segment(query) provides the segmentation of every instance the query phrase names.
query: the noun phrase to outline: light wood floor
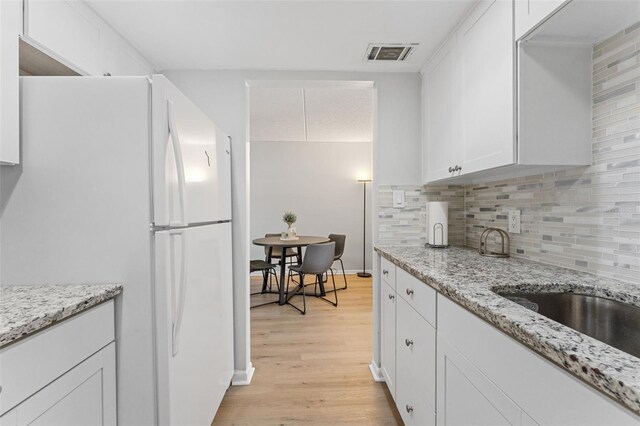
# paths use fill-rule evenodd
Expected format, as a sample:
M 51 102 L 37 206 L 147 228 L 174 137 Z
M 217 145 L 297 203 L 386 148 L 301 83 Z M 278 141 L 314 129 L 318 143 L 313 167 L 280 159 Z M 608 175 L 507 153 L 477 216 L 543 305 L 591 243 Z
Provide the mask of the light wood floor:
M 371 279 L 348 275 L 349 290 L 338 292 L 339 304 L 337 308 L 312 297 L 307 297 L 307 314 L 303 316 L 289 306 L 268 305 L 251 310 L 251 339 L 252 361 L 256 369 L 251 386 L 232 386 L 227 392 L 214 420 L 213 425 L 245 425 L 268 424 L 272 425 L 319 424 L 401 425 L 402 422 L 385 384 L 374 382 L 368 368 L 371 359 L 372 331 L 371 325 L 372 307 Z M 256 277 L 252 283 L 252 292 L 259 290 L 260 282 Z M 336 286 L 342 286 L 342 275 L 336 275 Z M 259 296 L 252 296 L 252 304 L 259 303 Z M 302 303 L 301 297 L 294 297 L 294 303 Z

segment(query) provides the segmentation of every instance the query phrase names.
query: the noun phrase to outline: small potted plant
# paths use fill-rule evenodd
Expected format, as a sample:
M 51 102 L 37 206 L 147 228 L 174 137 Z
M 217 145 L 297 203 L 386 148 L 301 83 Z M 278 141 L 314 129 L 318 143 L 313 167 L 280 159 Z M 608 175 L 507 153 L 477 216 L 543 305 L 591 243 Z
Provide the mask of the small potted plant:
M 295 239 L 296 237 L 296 230 L 294 226 L 293 226 L 297 220 L 297 218 L 296 214 L 290 211 L 285 211 L 285 212 L 282 219 L 287 224 L 288 228 L 286 234 L 286 238 L 289 239 Z

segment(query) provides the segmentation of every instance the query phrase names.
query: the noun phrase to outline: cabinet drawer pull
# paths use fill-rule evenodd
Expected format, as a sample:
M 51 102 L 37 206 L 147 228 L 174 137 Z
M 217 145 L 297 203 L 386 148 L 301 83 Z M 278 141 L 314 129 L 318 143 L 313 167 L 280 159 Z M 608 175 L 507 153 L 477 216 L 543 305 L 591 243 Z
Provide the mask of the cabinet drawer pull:
M 389 294 L 388 296 L 390 300 L 392 300 L 396 297 L 392 294 Z
M 449 167 L 448 170 L 451 174 L 454 170 L 452 167 Z
M 411 289 L 406 288 L 408 289 L 406 289 L 406 293 L 409 297 L 410 296 L 414 294 L 414 291 Z
M 381 272 L 383 272 L 383 275 L 388 275 L 388 270 L 385 269 Z
M 454 171 L 461 171 L 462 169 L 462 167 L 457 165 L 456 165 L 454 169 Z
M 408 413 L 412 413 L 414 411 L 413 407 L 407 404 L 406 407 L 407 414 Z
M 406 339 L 405 338 L 405 343 L 408 348 L 410 346 L 413 345 L 414 342 L 412 340 Z

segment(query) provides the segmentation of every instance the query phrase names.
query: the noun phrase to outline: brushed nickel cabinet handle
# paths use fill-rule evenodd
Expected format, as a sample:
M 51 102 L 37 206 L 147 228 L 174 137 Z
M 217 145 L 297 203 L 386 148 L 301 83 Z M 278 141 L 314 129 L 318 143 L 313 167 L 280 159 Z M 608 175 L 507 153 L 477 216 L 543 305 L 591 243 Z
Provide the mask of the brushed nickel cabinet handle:
M 412 413 L 414 411 L 413 407 L 407 404 L 406 407 L 407 414 L 408 413 Z
M 390 300 L 392 300 L 396 297 L 394 295 L 390 294 L 388 296 Z
M 414 342 L 412 340 L 406 339 L 405 338 L 405 343 L 408 348 L 410 346 L 413 345 Z
M 409 297 L 410 296 L 414 294 L 414 291 L 411 289 L 406 289 L 406 293 Z
M 388 275 L 388 270 L 384 269 L 383 271 L 383 275 Z

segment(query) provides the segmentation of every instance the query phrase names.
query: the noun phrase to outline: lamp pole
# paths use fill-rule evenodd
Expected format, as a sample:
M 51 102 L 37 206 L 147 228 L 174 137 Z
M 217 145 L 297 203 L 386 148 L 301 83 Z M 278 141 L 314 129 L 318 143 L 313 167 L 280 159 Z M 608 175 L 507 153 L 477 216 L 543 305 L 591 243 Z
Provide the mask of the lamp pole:
M 358 182 L 363 182 L 363 261 L 362 272 L 358 272 L 357 276 L 366 278 L 371 277 L 370 273 L 366 272 L 366 186 L 367 182 L 371 182 L 371 179 L 359 179 Z

